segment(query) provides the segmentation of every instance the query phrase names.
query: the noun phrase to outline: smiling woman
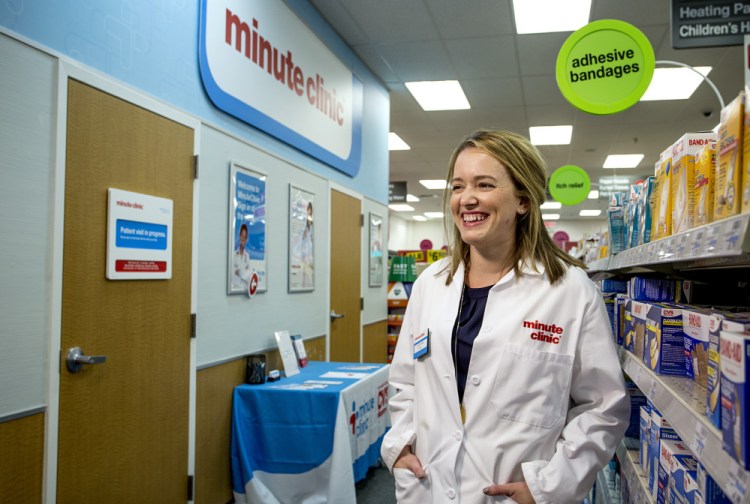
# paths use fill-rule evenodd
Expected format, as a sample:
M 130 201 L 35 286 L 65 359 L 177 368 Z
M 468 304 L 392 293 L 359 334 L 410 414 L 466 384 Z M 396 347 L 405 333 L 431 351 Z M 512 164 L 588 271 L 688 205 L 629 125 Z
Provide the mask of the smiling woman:
M 478 504 L 487 502 L 487 496 L 505 496 L 520 504 L 540 502 L 580 502 L 593 484 L 597 471 L 610 459 L 629 419 L 629 402 L 602 297 L 579 263 L 558 248 L 545 229 L 540 208 L 545 199 L 546 167 L 537 149 L 524 137 L 510 132 L 480 130 L 467 137 L 455 150 L 450 161 L 445 205 L 452 218 L 445 218 L 453 239 L 448 257 L 429 266 L 415 281 L 390 370 L 389 385 L 398 391 L 389 402 L 392 427 L 383 439 L 381 455 L 394 476 L 397 501 L 403 504 L 440 501 L 460 497 L 461 503 Z

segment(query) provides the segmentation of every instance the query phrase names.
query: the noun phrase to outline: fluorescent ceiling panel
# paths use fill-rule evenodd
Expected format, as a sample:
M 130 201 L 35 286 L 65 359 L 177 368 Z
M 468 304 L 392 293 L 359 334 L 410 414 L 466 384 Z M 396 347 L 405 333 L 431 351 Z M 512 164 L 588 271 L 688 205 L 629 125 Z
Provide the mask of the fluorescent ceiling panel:
M 406 82 L 405 85 L 422 108 L 426 111 L 453 110 L 470 109 L 470 105 L 458 81 L 453 80 L 451 81 L 430 81 Z
M 569 0 L 565 1 L 555 0 L 513 0 L 513 8 L 517 34 L 575 31 L 588 23 L 591 9 L 591 0 Z
M 602 211 L 598 209 L 591 209 L 589 210 L 582 210 L 579 212 L 579 216 L 587 217 L 587 216 L 591 217 L 595 217 L 601 215 Z
M 413 220 L 423 222 L 428 220 L 427 217 L 419 215 L 415 215 L 414 217 L 413 215 Z
M 392 210 L 398 212 L 409 212 L 414 211 L 414 207 L 410 205 L 404 204 L 389 204 L 388 207 Z
M 588 199 L 598 199 L 599 197 L 599 191 L 597 190 L 591 190 L 588 196 Z
M 554 201 L 547 201 L 539 207 L 543 210 L 548 210 L 559 209 L 563 206 L 560 202 Z
M 602 167 L 606 169 L 619 168 L 636 168 L 644 157 L 644 154 L 629 154 L 625 155 L 609 155 L 606 159 Z
M 672 100 L 688 99 L 694 92 L 704 79 L 694 71 L 688 68 L 679 67 L 677 68 L 656 68 L 651 82 L 647 90 L 641 98 L 641 101 L 649 101 Z M 712 67 L 707 66 L 703 67 L 692 67 L 702 75 L 706 76 L 711 72 Z
M 548 214 L 542 214 L 543 220 L 559 220 L 560 218 L 560 214 L 554 213 L 550 213 Z
M 411 194 L 407 194 L 406 199 L 407 202 L 419 202 L 420 200 L 421 199 Z
M 428 189 L 445 189 L 447 185 L 446 181 L 442 179 L 433 180 L 420 180 L 419 183 Z
M 424 212 L 424 214 L 427 218 L 432 219 L 438 219 L 443 218 L 444 215 L 443 212 Z
M 410 146 L 403 141 L 397 134 L 393 132 L 389 132 L 388 137 L 388 147 L 389 151 L 400 150 L 410 150 Z
M 543 126 L 529 127 L 529 134 L 532 145 L 569 145 L 571 142 L 573 126 L 571 125 L 561 125 L 557 126 Z

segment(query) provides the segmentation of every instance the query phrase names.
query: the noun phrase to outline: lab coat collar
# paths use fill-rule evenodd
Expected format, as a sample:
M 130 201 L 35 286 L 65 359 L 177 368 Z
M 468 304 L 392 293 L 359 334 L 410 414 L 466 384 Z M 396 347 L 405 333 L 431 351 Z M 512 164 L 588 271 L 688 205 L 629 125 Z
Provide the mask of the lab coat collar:
M 519 268 L 522 276 L 542 276 L 546 273 L 543 264 L 531 260 L 524 263 L 523 261 L 519 262 Z M 460 263 L 454 276 L 457 281 L 453 282 L 454 288 L 458 292 L 463 288 L 465 273 L 465 267 L 464 263 Z M 513 281 L 516 277 L 515 271 L 512 269 L 490 289 L 494 290 L 505 284 Z M 532 263 L 536 265 L 536 269 L 531 265 Z

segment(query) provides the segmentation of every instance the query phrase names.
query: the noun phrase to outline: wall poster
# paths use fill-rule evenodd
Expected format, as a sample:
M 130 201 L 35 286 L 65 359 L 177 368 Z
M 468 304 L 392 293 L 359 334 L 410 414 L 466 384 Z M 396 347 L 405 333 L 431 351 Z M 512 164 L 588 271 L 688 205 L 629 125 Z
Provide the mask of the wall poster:
M 380 287 L 383 283 L 384 269 L 383 260 L 384 262 L 383 245 L 383 221 L 382 217 L 371 212 L 369 215 L 369 287 Z
M 230 165 L 228 258 L 228 267 L 227 290 L 228 294 L 246 293 L 252 296 L 256 292 L 261 292 L 267 290 L 266 265 L 266 185 L 267 175 L 247 168 L 233 162 Z
M 289 255 L 288 288 L 289 292 L 308 291 L 313 291 L 315 286 L 314 271 L 314 194 L 290 184 L 289 191 L 290 212 L 289 217 Z

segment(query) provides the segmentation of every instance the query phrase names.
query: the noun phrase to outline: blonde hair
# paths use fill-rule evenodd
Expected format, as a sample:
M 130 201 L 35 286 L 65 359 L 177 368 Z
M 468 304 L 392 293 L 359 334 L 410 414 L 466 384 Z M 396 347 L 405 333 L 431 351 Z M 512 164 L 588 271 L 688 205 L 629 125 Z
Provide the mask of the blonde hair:
M 547 232 L 542 218 L 540 206 L 545 202 L 547 177 L 546 165 L 540 153 L 528 139 L 513 132 L 497 130 L 477 130 L 461 142 L 452 154 L 446 179 L 449 183 L 453 178 L 456 159 L 463 150 L 473 147 L 482 150 L 504 165 L 513 183 L 516 196 L 528 203 L 528 211 L 516 216 L 516 246 L 513 252 L 512 261 L 516 275 L 521 275 L 521 267 L 528 266 L 536 269 L 537 262 L 543 265 L 551 285 L 555 283 L 565 275 L 566 265 L 570 265 L 587 268 L 582 262 L 568 255 L 555 244 Z M 451 217 L 450 203 L 451 191 L 446 189 L 444 198 L 446 234 L 451 240 L 449 254 L 451 261 L 448 270 L 447 284 L 451 283 L 459 265 L 463 262 L 467 270 L 470 266 L 470 248 L 462 239 L 459 231 Z

